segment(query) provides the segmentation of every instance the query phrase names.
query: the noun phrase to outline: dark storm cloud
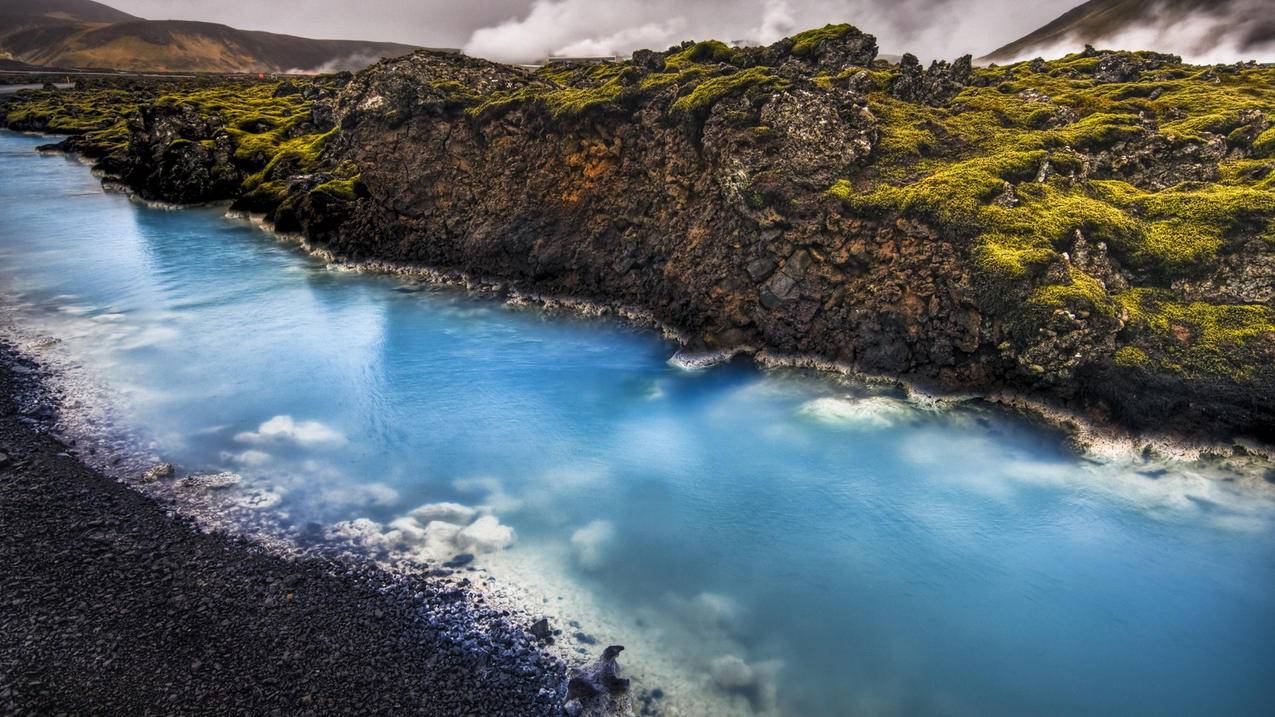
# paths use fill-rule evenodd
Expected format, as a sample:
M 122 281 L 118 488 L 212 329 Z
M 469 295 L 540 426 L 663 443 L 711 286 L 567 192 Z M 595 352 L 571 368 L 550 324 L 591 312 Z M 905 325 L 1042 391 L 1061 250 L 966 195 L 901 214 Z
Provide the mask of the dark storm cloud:
M 1082 0 L 756 0 L 485 0 L 470 2 L 451 0 L 279 0 L 252 3 L 230 0 L 107 0 L 108 4 L 149 19 L 206 19 L 239 27 L 318 37 L 388 40 L 420 45 L 461 47 L 473 55 L 504 61 L 532 61 L 550 54 L 592 55 L 626 53 L 641 47 L 663 49 L 682 40 L 712 38 L 767 43 L 794 32 L 832 22 L 849 22 L 877 36 L 883 53 L 913 52 L 924 59 L 951 58 L 965 53 L 982 54 L 1040 27 Z M 1172 51 L 1202 59 L 1237 59 L 1242 53 L 1232 48 L 1199 55 L 1180 37 L 1200 29 L 1191 24 L 1174 23 L 1166 32 L 1141 27 L 1119 39 L 1144 47 Z M 1241 0 L 1241 4 L 1265 4 L 1271 0 Z M 1062 43 L 1052 55 L 1075 49 Z

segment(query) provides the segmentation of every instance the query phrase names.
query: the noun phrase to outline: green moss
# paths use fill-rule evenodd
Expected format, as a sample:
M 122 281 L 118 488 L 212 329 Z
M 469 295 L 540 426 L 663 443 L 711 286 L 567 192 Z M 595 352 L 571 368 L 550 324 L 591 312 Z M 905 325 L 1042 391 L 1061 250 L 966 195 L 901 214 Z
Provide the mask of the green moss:
M 1019 279 L 1034 269 L 1048 264 L 1057 257 L 1057 253 L 1051 249 L 1038 245 L 1029 238 L 1000 233 L 989 233 L 981 236 L 973 252 L 976 267 L 986 276 L 1004 279 Z
M 1160 368 L 1192 378 L 1226 378 L 1242 381 L 1261 373 L 1268 378 L 1275 369 L 1268 361 L 1269 352 L 1275 345 L 1275 313 L 1268 306 L 1182 302 L 1169 291 L 1142 288 L 1130 291 L 1116 297 L 1126 310 L 1135 342 L 1144 345 L 1143 354 Z
M 1066 146 L 1084 150 L 1105 147 L 1143 134 L 1146 130 L 1138 124 L 1136 116 L 1122 114 L 1099 112 L 1090 115 L 1063 128 L 1046 133 L 1041 139 L 1045 146 Z
M 462 105 L 472 105 L 480 101 L 478 93 L 462 83 L 455 80 L 445 79 L 437 79 L 429 82 L 430 87 L 444 96 L 448 101 Z
M 684 70 L 695 64 L 708 63 L 730 63 L 734 59 L 735 51 L 726 44 L 716 40 L 709 40 L 695 43 L 689 47 L 665 58 L 664 72 Z
M 854 29 L 850 24 L 828 24 L 821 28 L 806 31 L 793 36 L 791 52 L 795 57 L 806 57 L 815 51 L 822 42 L 838 40 Z
M 244 190 L 250 193 L 259 186 L 270 183 L 281 174 L 301 174 L 311 172 L 319 163 L 323 148 L 328 140 L 332 137 L 336 130 L 331 130 L 324 133 L 314 133 L 306 134 L 281 142 L 274 146 L 268 162 L 260 171 L 247 177 L 243 184 Z
M 720 68 L 714 68 L 701 65 L 693 65 L 677 71 L 648 74 L 640 80 L 638 86 L 643 91 L 656 91 L 672 85 L 682 85 L 695 82 L 707 76 L 720 73 Z
M 357 196 L 357 188 L 361 180 L 361 174 L 343 179 L 334 179 L 319 185 L 311 191 L 321 193 L 336 200 L 346 202 L 353 202 Z
M 1275 126 L 1272 126 L 1257 136 L 1252 145 L 1252 149 L 1254 156 L 1266 158 L 1275 158 Z
M 605 63 L 598 65 L 576 66 L 548 66 L 537 71 L 534 81 L 514 89 L 498 91 L 482 96 L 474 95 L 467 100 L 472 106 L 466 111 L 473 116 L 488 116 L 522 106 L 537 105 L 544 108 L 556 119 L 583 115 L 592 112 L 603 112 L 619 110 L 639 92 L 637 78 L 640 73 L 629 63 Z
M 1125 247 L 1125 251 L 1135 263 L 1175 276 L 1182 274 L 1213 259 L 1224 244 L 1228 234 L 1242 225 L 1263 226 L 1275 215 L 1275 195 L 1268 191 L 1248 187 L 1217 184 L 1185 184 L 1166 191 L 1145 193 L 1132 204 L 1145 220 L 1145 232 Z
M 95 88 L 83 90 L 24 91 L 8 98 L 4 119 L 6 126 L 82 136 L 78 149 L 89 156 L 96 157 L 121 156 L 127 145 L 129 134 L 126 118 L 138 110 L 139 105 L 150 98 L 143 92 L 110 88 Z
M 1126 368 L 1144 368 L 1150 366 L 1152 362 L 1150 357 L 1145 350 L 1134 346 L 1124 346 L 1117 350 L 1114 357 L 1116 365 Z
M 1069 273 L 1070 282 L 1063 284 L 1049 284 L 1039 287 L 1030 295 L 1028 302 L 1030 306 L 1051 312 L 1057 309 L 1065 309 L 1073 311 L 1083 311 L 1110 317 L 1118 315 L 1120 308 L 1097 280 L 1081 271 L 1073 268 Z
M 281 181 L 259 181 L 250 188 L 246 188 L 240 200 L 247 206 L 252 207 L 256 210 L 266 210 L 281 205 L 288 196 L 287 184 Z
M 901 212 L 918 214 L 973 236 L 973 259 L 988 279 L 1021 281 L 1052 260 L 1075 230 L 1107 243 L 1118 260 L 1166 286 L 1174 279 L 1207 270 L 1232 239 L 1255 235 L 1274 239 L 1275 164 L 1261 161 L 1275 149 L 1275 130 L 1266 130 L 1251 143 L 1253 159 L 1231 159 L 1219 166 L 1220 181 L 1147 191 L 1117 180 L 1067 179 L 1088 172 L 1092 154 L 1157 132 L 1178 145 L 1229 135 L 1243 136 L 1241 124 L 1260 110 L 1269 118 L 1275 110 L 1275 68 L 1256 66 L 1216 72 L 1217 82 L 1202 77 L 1202 69 L 1171 65 L 1130 83 L 1094 83 L 1098 58 L 1073 55 L 1032 68 L 1032 63 L 974 70 L 982 80 L 964 89 L 948 107 L 932 107 L 898 100 L 881 91 L 869 93 L 869 108 L 880 121 L 880 137 L 867 170 L 854 181 L 833 186 L 831 192 L 861 213 Z M 1148 56 L 1127 52 L 1137 60 Z
M 693 115 L 704 115 L 718 102 L 728 96 L 745 92 L 754 88 L 762 88 L 779 89 L 788 85 L 788 81 L 771 74 L 766 67 L 754 67 L 730 74 L 711 78 L 701 82 L 689 93 L 679 98 L 672 104 L 671 109 L 674 113 Z

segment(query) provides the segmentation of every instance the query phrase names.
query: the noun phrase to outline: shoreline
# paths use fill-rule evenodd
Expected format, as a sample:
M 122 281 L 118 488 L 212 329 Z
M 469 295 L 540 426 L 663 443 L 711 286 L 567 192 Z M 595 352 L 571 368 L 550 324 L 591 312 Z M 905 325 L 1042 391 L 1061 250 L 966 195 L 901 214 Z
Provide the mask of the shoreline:
M 51 433 L 58 409 L 39 365 L 21 356 L 7 342 L 0 344 L 0 532 L 5 565 L 0 584 L 7 599 L 0 611 L 0 710 L 8 714 L 128 711 L 194 712 L 211 704 L 232 712 L 309 711 L 416 712 L 425 714 L 492 713 L 560 714 L 570 666 L 531 635 L 509 612 L 487 604 L 468 578 L 440 580 L 420 570 L 389 570 L 370 561 L 310 554 L 287 555 L 260 541 L 202 527 L 189 517 L 74 458 L 75 445 Z
M 684 331 L 660 321 L 647 309 L 592 298 L 551 294 L 520 286 L 517 281 L 473 275 L 469 272 L 381 260 L 351 260 L 310 242 L 304 235 L 277 231 L 264 215 L 228 210 L 227 219 L 246 221 L 281 243 L 297 245 L 301 252 L 338 270 L 410 277 L 435 286 L 454 287 L 513 306 L 527 306 L 548 312 L 559 311 L 584 318 L 609 317 L 641 329 L 652 330 L 680 347 L 668 362 L 685 370 L 702 370 L 745 356 L 760 370 L 783 369 L 809 370 L 825 376 L 898 389 L 913 403 L 949 405 L 977 401 L 1058 431 L 1066 444 L 1084 458 L 1112 461 L 1150 458 L 1182 464 L 1237 455 L 1256 456 L 1275 463 L 1275 446 L 1238 436 L 1226 440 L 1194 439 L 1173 433 L 1134 432 L 1113 423 L 1100 421 L 1040 398 L 1007 389 L 969 393 L 935 390 L 900 375 L 866 373 L 852 366 L 811 354 L 787 354 L 746 345 L 705 352 L 687 351 L 691 342 Z M 115 183 L 131 200 L 166 209 L 182 209 L 181 205 L 142 199 L 135 191 Z

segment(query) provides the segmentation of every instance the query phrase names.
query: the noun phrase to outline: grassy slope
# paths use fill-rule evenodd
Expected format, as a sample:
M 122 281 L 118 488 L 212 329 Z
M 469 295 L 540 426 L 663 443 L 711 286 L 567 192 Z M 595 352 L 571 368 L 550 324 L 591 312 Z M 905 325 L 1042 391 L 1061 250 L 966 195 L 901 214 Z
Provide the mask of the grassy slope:
M 47 3 L 24 0 L 0 0 L 0 50 L 22 61 L 49 66 L 158 71 L 267 72 L 317 68 L 358 69 L 381 57 L 406 54 L 416 49 L 403 44 L 340 40 L 319 40 L 272 33 L 245 31 L 214 23 L 169 20 L 153 21 L 137 18 L 87 0 L 53 0 Z

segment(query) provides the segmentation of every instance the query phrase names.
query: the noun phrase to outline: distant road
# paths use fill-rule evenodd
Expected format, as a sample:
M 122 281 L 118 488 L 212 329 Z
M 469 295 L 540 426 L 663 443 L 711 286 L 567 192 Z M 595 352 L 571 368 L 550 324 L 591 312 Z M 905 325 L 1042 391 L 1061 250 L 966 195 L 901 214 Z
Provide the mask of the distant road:
M 42 75 L 65 76 L 98 76 L 121 77 L 168 78 L 181 79 L 193 79 L 195 75 L 189 74 L 143 73 L 135 73 L 104 71 L 90 71 L 86 70 L 76 71 L 43 69 L 45 70 L 0 70 L 0 75 L 16 75 L 31 76 Z
M 40 89 L 45 85 L 36 83 L 38 84 L 18 84 L 6 85 L 0 84 L 0 95 L 14 93 L 21 90 L 32 89 Z M 74 87 L 74 83 L 54 83 L 58 89 L 66 89 Z

